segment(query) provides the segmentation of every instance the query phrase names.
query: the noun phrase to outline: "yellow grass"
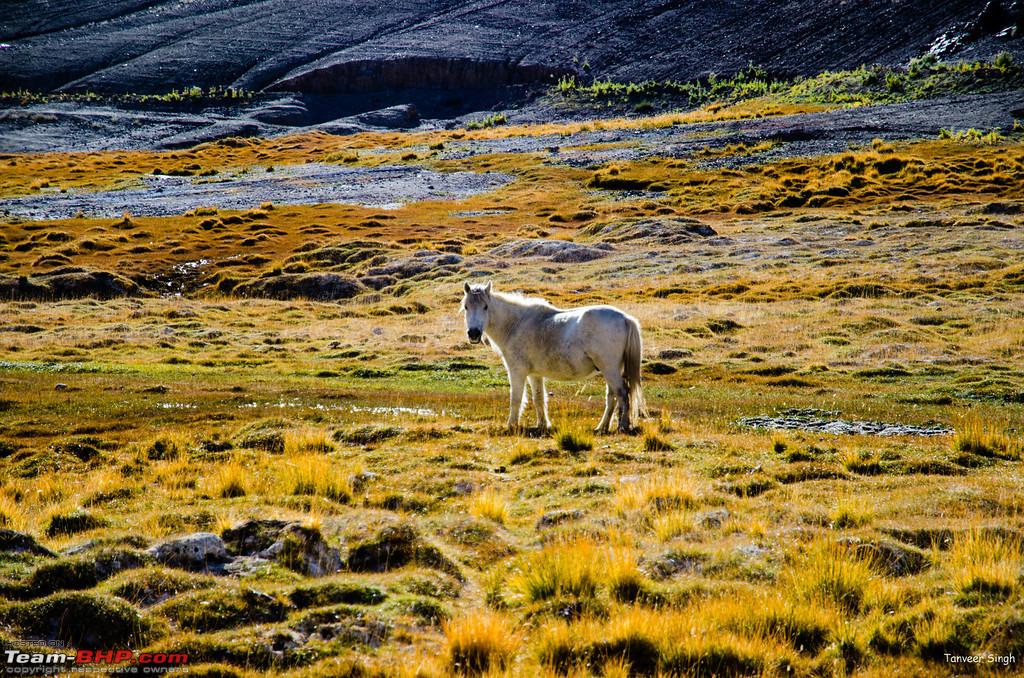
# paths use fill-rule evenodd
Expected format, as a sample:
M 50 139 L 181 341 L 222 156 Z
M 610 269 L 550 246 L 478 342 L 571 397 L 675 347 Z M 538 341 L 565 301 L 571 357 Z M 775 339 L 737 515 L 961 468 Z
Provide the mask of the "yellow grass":
M 990 594 L 1005 598 L 1018 588 L 1024 566 L 1024 547 L 1018 537 L 1005 536 L 973 529 L 956 538 L 950 551 L 947 564 L 950 578 L 956 590 L 963 594 L 976 593 L 984 595 Z
M 473 516 L 503 524 L 508 520 L 508 503 L 505 496 L 489 488 L 474 494 L 469 501 L 469 512 Z
M 499 613 L 483 610 L 469 616 L 458 618 L 443 624 L 443 631 L 445 639 L 443 651 L 451 671 L 459 675 L 474 675 L 489 674 L 493 670 L 501 671 L 507 667 L 520 647 L 521 640 L 512 620 L 508 617 Z
M 678 470 L 673 470 L 655 473 L 635 482 L 620 482 L 614 500 L 614 505 L 617 512 L 624 515 L 632 511 L 645 509 L 657 512 L 690 508 L 698 504 L 701 490 L 698 484 L 690 475 Z

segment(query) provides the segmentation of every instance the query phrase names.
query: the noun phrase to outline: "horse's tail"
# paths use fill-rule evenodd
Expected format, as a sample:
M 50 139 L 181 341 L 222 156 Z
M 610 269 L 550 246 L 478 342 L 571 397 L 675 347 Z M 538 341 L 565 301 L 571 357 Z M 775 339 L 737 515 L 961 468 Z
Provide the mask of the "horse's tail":
M 636 422 L 638 418 L 647 416 L 646 404 L 643 395 L 641 384 L 642 341 L 639 322 L 634 318 L 627 318 L 627 334 L 623 358 L 623 376 L 630 395 L 630 420 Z

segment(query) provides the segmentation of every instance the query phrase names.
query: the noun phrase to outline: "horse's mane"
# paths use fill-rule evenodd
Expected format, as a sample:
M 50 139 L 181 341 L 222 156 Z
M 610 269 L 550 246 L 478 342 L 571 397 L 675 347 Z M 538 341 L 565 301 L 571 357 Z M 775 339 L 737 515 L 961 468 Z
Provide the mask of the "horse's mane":
M 557 310 L 551 303 L 544 299 L 539 297 L 528 297 L 522 294 L 515 292 L 504 292 L 492 291 L 492 296 L 502 300 L 519 306 L 530 307 L 541 307 L 550 310 Z

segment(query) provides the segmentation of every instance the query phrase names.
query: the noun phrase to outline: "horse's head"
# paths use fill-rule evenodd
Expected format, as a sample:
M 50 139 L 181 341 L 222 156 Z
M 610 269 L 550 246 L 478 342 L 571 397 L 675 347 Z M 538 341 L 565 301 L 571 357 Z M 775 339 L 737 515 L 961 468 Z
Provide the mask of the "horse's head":
M 462 303 L 462 309 L 465 314 L 468 339 L 473 343 L 480 343 L 488 321 L 489 305 L 491 298 L 491 281 L 481 286 L 470 285 L 467 281 L 464 285 L 465 294 Z

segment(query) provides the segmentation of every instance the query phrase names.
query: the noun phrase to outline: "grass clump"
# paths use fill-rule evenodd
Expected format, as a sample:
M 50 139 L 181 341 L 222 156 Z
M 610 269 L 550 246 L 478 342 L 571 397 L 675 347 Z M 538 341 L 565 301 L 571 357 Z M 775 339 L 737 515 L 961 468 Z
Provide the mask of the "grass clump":
M 182 627 L 203 632 L 230 628 L 258 623 L 281 621 L 286 617 L 287 607 L 274 596 L 252 589 L 236 590 L 219 588 L 206 591 L 197 591 L 178 596 L 160 606 L 159 613 Z
M 51 516 L 45 529 L 45 533 L 47 537 L 67 536 L 105 527 L 110 524 L 107 520 L 83 510 L 77 510 L 69 513 L 58 513 Z
M 6 625 L 16 627 L 22 637 L 62 641 L 80 649 L 88 649 L 118 647 L 138 647 L 148 634 L 151 628 L 150 624 L 140 616 L 135 608 L 122 601 L 103 596 L 80 592 L 68 593 L 59 593 L 34 601 L 9 605 L 0 609 L 0 621 Z
M 646 427 L 643 436 L 643 448 L 645 452 L 665 452 L 673 450 L 674 446 L 660 434 L 658 430 L 652 427 Z
M 593 449 L 594 442 L 591 436 L 578 430 L 565 430 L 559 432 L 556 437 L 556 443 L 559 449 L 574 454 L 589 451 Z
M 294 429 L 284 432 L 284 454 L 319 453 L 331 452 L 334 448 L 325 430 L 317 427 L 303 427 L 305 428 Z
M 227 499 L 245 496 L 248 492 L 248 470 L 239 462 L 233 461 L 218 466 L 210 479 L 210 494 L 216 497 Z
M 319 454 L 298 454 L 289 456 L 284 463 L 281 479 L 282 488 L 287 494 L 305 496 L 320 496 L 341 503 L 347 503 L 353 495 L 353 489 L 350 477 L 338 463 L 330 458 Z
M 836 529 L 856 528 L 870 524 L 874 517 L 874 512 L 869 503 L 861 497 L 847 497 L 839 500 L 829 516 L 830 525 Z
M 971 530 L 964 535 L 956 538 L 951 549 L 947 565 L 954 588 L 965 598 L 973 596 L 1002 599 L 1010 596 L 1019 584 L 1024 562 L 1024 547 L 1018 537 L 1002 536 L 996 533 Z
M 573 540 L 548 544 L 539 551 L 522 557 L 513 569 L 506 583 L 515 597 L 529 603 L 566 598 L 593 599 L 603 590 L 615 600 L 633 601 L 647 590 L 647 581 L 638 569 L 637 552 L 628 546 L 613 544 L 598 544 L 586 537 Z
M 799 599 L 835 606 L 855 613 L 861 609 L 867 592 L 874 579 L 870 559 L 854 557 L 845 546 L 829 541 L 819 540 L 810 545 L 804 554 L 798 558 L 789 572 L 789 584 Z
M 289 595 L 292 604 L 299 608 L 321 607 L 340 604 L 361 605 L 376 605 L 384 601 L 387 597 L 385 591 L 377 587 L 353 582 L 332 582 L 315 586 L 302 586 L 293 590 Z
M 978 418 L 971 418 L 966 421 L 963 426 L 957 429 L 953 439 L 953 448 L 957 452 L 989 457 L 1013 460 L 1020 460 L 1024 451 L 1024 441 L 1013 440 L 1004 432 Z
M 466 126 L 466 130 L 474 130 L 491 128 L 507 124 L 508 120 L 507 115 L 503 113 L 495 113 L 478 120 L 471 121 Z
M 499 613 L 485 610 L 468 616 L 445 622 L 442 626 L 445 638 L 443 654 L 450 670 L 457 675 L 478 675 L 494 671 L 503 671 L 509 666 L 522 641 L 510 619 Z
M 656 512 L 674 511 L 691 508 L 697 505 L 700 492 L 698 486 L 690 476 L 678 471 L 674 471 L 663 475 L 652 475 L 642 480 L 632 483 L 620 483 L 614 501 L 615 508 L 620 515 L 636 510 L 648 510 Z
M 508 518 L 508 507 L 506 498 L 500 494 L 490 489 L 486 489 L 476 494 L 470 499 L 469 506 L 469 510 L 470 514 L 478 518 L 491 520 L 500 524 L 504 524 Z
M 405 432 L 402 428 L 393 426 L 377 425 L 368 425 L 347 431 L 337 431 L 332 435 L 335 441 L 356 445 L 370 445 L 377 444 L 398 436 Z

